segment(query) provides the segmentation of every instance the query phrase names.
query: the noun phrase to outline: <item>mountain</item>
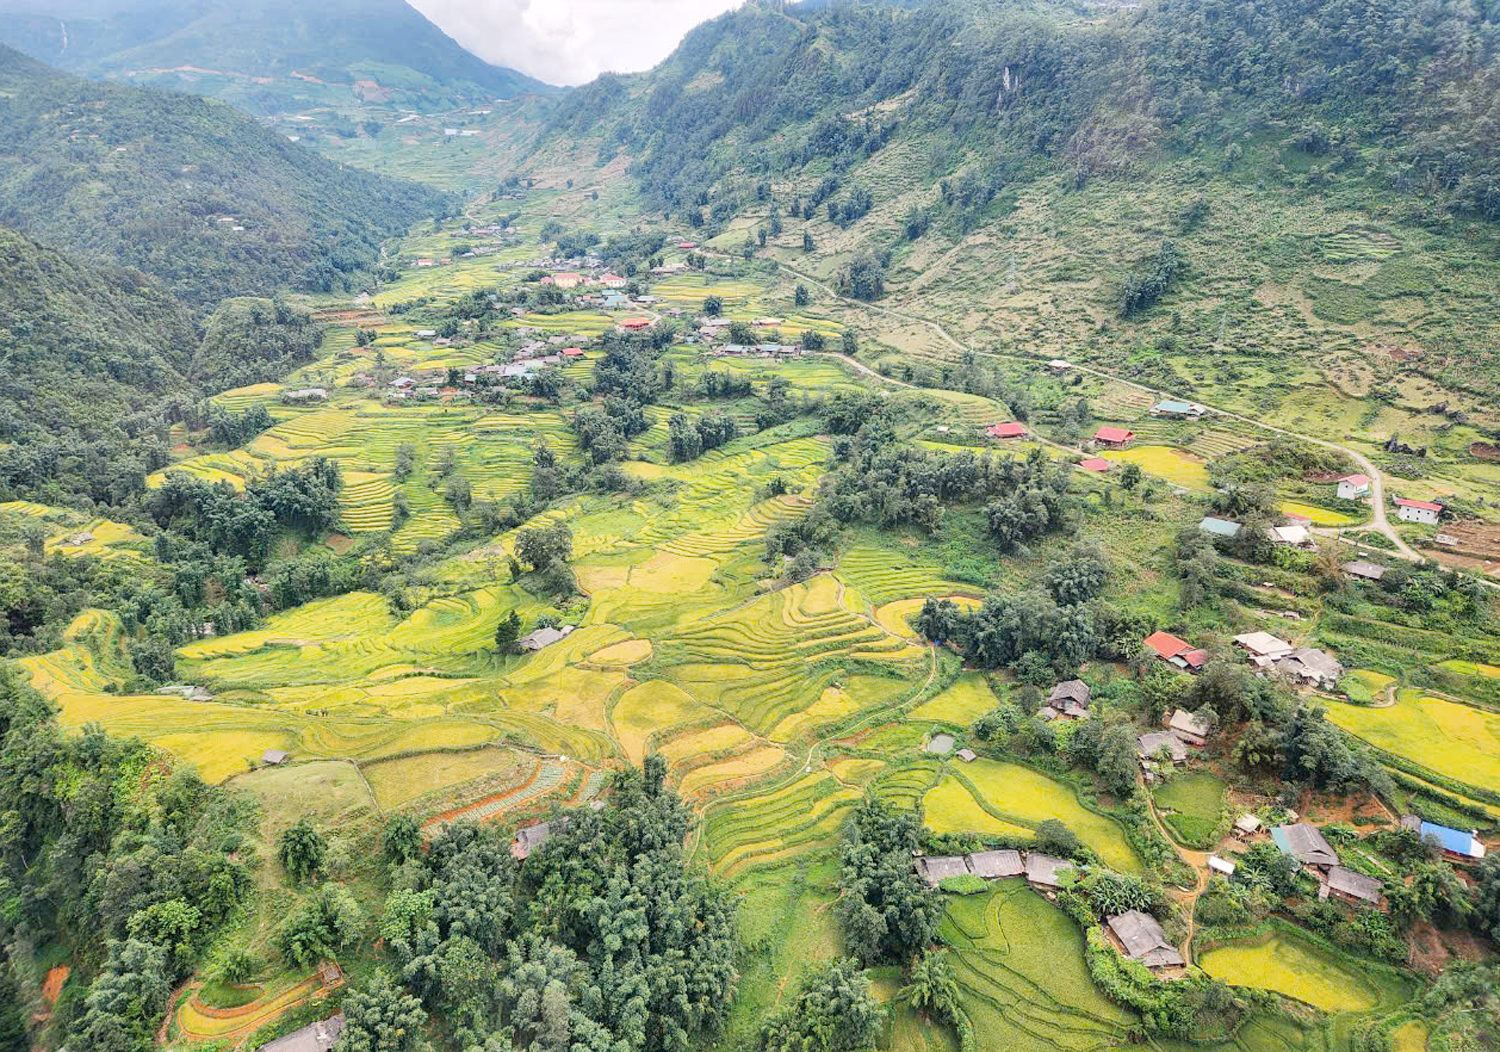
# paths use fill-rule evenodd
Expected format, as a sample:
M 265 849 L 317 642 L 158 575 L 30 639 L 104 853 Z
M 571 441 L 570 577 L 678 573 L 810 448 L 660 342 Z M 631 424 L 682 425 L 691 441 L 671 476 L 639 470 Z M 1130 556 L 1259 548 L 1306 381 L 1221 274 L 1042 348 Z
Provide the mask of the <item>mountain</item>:
M 856 294 L 883 294 L 886 306 L 950 324 L 980 345 L 1068 356 L 1080 343 L 1126 360 L 1144 346 L 1297 354 L 1341 389 L 1366 395 L 1417 371 L 1484 405 L 1500 394 L 1500 307 L 1488 293 L 1500 276 L 1500 76 L 1494 4 L 1431 4 L 1421 0 L 1152 0 L 1128 7 L 1024 0 L 794 5 L 754 0 L 693 30 L 669 59 L 645 74 L 604 76 L 556 101 L 537 146 L 513 170 L 547 188 L 624 170 L 646 209 L 718 248 L 738 251 L 756 230 L 748 249 Z
M 225 100 L 251 112 L 270 114 L 315 107 L 355 104 L 388 105 L 430 110 L 556 90 L 513 70 L 492 66 L 468 52 L 402 0 L 330 0 L 312 4 L 286 0 L 116 0 L 113 4 L 41 5 L 25 0 L 0 0 L 0 42 L 79 75 L 178 89 Z
M 0 220 L 80 259 L 133 267 L 158 276 L 187 303 L 204 309 L 231 295 L 268 295 L 289 286 L 314 292 L 358 288 L 375 264 L 382 239 L 407 230 L 414 221 L 452 211 L 453 199 L 430 189 L 371 174 L 323 159 L 222 103 L 174 92 L 85 81 L 61 73 L 0 45 Z
M 96 440 L 120 428 L 122 420 L 186 391 L 184 377 L 199 343 L 191 314 L 159 281 L 135 271 L 81 264 L 13 230 L 0 226 L 0 356 L 4 379 L 0 386 L 0 444 L 9 447 L 24 439 L 67 439 Z M 24 451 L 7 447 L 7 459 Z

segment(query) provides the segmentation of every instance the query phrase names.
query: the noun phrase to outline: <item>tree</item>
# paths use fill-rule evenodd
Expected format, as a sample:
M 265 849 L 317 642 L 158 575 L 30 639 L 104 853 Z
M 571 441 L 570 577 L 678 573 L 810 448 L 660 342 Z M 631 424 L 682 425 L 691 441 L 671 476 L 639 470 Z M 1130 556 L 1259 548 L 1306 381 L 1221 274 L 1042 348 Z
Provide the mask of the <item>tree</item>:
M 798 307 L 802 307 L 810 304 L 810 295 L 807 288 L 804 284 L 799 283 L 796 287 L 794 295 L 794 305 Z
M 764 1052 L 856 1052 L 873 1046 L 882 1011 L 872 994 L 870 980 L 853 959 L 840 959 L 823 966 L 805 980 L 800 992 L 766 1020 L 760 1033 L 760 1049 Z
M 495 633 L 495 645 L 498 652 L 508 654 L 514 652 L 521 633 L 522 622 L 516 611 L 512 610 L 509 614 L 498 621 Z
M 364 986 L 351 991 L 342 1002 L 345 1024 L 338 1042 L 339 1052 L 418 1052 L 429 1047 L 421 1031 L 428 1018 L 419 1000 L 396 985 L 382 968 Z
M 535 571 L 546 568 L 554 561 L 566 562 L 572 555 L 572 530 L 560 523 L 546 527 L 534 527 L 520 530 L 515 543 L 515 556 Z
M 1500 944 L 1500 856 L 1490 855 L 1479 865 L 1477 897 L 1475 903 L 1475 924 L 1494 941 Z
M 933 953 L 929 952 L 923 955 L 913 970 L 910 983 L 899 991 L 898 996 L 906 999 L 912 1007 L 931 1017 L 947 1021 L 956 1020 L 958 1016 L 959 988 L 955 972 L 945 952 Z
M 1122 467 L 1120 478 L 1121 485 L 1127 490 L 1134 490 L 1141 480 L 1143 473 L 1142 469 L 1138 463 L 1128 461 Z
M 285 920 L 277 932 L 277 945 L 284 958 L 297 966 L 306 967 L 324 958 L 337 958 L 340 952 L 357 941 L 366 921 L 362 911 L 350 891 L 342 885 L 332 884 L 319 890 L 314 897 L 300 904 Z
M 851 330 L 847 330 L 842 334 L 841 341 L 841 345 L 842 353 L 851 357 L 857 354 L 858 350 L 858 336 Z
M 277 842 L 277 859 L 290 878 L 297 883 L 304 882 L 317 874 L 322 868 L 327 848 L 326 839 L 304 818 L 283 831 Z
M 802 241 L 802 245 L 804 253 L 812 253 L 815 248 L 814 240 L 809 230 L 804 229 Z
M 417 453 L 416 447 L 410 443 L 399 443 L 396 448 L 394 454 L 394 473 L 397 481 L 405 481 L 411 474 L 415 464 Z
M 1066 825 L 1055 819 L 1049 819 L 1042 822 L 1036 827 L 1035 838 L 1036 849 L 1041 852 L 1063 858 L 1071 858 L 1082 845 L 1078 838 Z
M 1137 774 L 1137 740 L 1133 729 L 1129 724 L 1119 723 L 1107 727 L 1101 738 L 1097 772 L 1104 786 L 1115 795 L 1127 795 L 1135 785 Z
M 723 304 L 721 297 L 714 295 L 709 295 L 704 299 L 702 307 L 703 312 L 706 316 L 713 317 L 717 317 L 722 314 Z
M 840 270 L 836 279 L 836 286 L 840 294 L 846 297 L 868 301 L 877 299 L 884 293 L 884 268 L 878 259 L 870 252 L 862 252 Z
M 420 825 L 415 818 L 409 815 L 396 814 L 386 823 L 382 836 L 382 850 L 388 862 L 398 865 L 406 861 L 420 856 L 423 843 Z

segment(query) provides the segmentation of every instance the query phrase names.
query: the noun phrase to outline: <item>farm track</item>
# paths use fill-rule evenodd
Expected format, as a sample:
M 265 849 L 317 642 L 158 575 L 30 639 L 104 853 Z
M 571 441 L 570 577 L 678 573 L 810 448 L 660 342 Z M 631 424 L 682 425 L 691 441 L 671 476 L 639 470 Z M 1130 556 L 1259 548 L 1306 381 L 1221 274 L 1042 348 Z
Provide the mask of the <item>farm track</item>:
M 1295 439 L 1349 456 L 1372 481 L 1372 527 L 1396 545 L 1396 554 L 1407 561 L 1420 562 L 1425 558 L 1409 546 L 1391 525 L 1386 512 L 1383 478 L 1373 462 L 1357 451 L 1317 437 L 1283 428 L 1246 415 L 1203 402 L 1215 414 L 1282 436 Z M 979 350 L 968 346 L 952 335 L 939 323 L 915 315 L 842 296 L 827 284 L 786 264 L 773 261 L 778 268 L 816 287 L 842 304 L 926 327 L 954 349 L 987 357 L 1030 362 L 1036 360 L 1027 356 Z M 1117 376 L 1097 367 L 1073 363 L 1073 367 L 1080 371 L 1130 387 L 1157 398 L 1166 396 L 1189 397 L 1180 393 L 1160 390 Z M 1500 589 L 1500 582 L 1484 581 L 1490 587 Z M 861 372 L 876 375 L 869 367 L 859 366 Z M 892 380 L 905 388 L 913 385 Z M 1048 443 L 1062 449 L 1069 448 Z
M 1206 889 L 1208 880 L 1207 862 L 1212 852 L 1200 852 L 1183 847 L 1173 838 L 1161 818 L 1149 790 L 1147 796 L 1149 813 L 1155 825 L 1183 862 L 1192 867 L 1196 875 L 1196 884 L 1192 890 L 1171 889 L 1169 893 L 1185 908 L 1187 915 L 1187 932 L 1180 950 L 1186 965 L 1193 965 L 1192 945 L 1195 934 L 1195 924 L 1196 902 Z

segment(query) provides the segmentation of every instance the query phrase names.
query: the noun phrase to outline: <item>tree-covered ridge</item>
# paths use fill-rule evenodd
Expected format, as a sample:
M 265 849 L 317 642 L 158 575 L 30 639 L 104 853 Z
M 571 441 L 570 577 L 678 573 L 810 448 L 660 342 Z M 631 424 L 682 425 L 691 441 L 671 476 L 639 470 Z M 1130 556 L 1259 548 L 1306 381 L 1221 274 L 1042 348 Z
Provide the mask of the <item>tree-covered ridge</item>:
M 197 347 L 197 333 L 188 311 L 156 280 L 136 271 L 80 265 L 10 229 L 0 227 L 0 362 L 4 362 L 5 382 L 0 387 L 0 440 L 11 443 L 33 437 L 96 439 L 120 428 L 123 419 L 186 389 L 184 374 Z
M 468 52 L 402 0 L 347 0 L 309 5 L 286 0 L 257 0 L 247 3 L 177 0 L 140 10 L 88 11 L 56 17 L 31 11 L 0 11 L 0 42 L 84 76 L 110 78 L 130 75 L 134 83 L 154 83 L 222 97 L 254 112 L 276 112 L 325 99 L 325 84 L 348 89 L 357 80 L 367 80 L 399 93 L 401 103 L 435 108 L 553 89 L 514 70 L 493 66 Z M 173 71 L 184 66 L 233 74 L 226 79 L 200 76 L 186 80 Z
M 269 295 L 288 285 L 315 292 L 356 288 L 364 282 L 384 238 L 405 231 L 413 221 L 449 211 L 452 203 L 441 193 L 341 166 L 315 155 L 227 107 L 177 93 L 86 82 L 68 77 L 0 46 L 0 220 L 81 258 L 134 267 L 158 276 L 189 305 L 208 306 L 229 295 Z
M 627 149 L 652 203 L 685 214 L 723 197 L 723 176 L 743 166 L 751 174 L 789 173 L 821 155 L 842 171 L 885 143 L 887 122 L 949 128 L 1002 165 L 1035 155 L 1064 166 L 1082 179 L 1125 172 L 1145 151 L 1235 136 L 1271 120 L 1299 122 L 1331 174 L 1354 168 L 1458 210 L 1500 217 L 1500 75 L 1493 18 L 1475 5 L 1357 0 L 1278 0 L 1252 5 L 1223 0 L 1161 0 L 1099 21 L 1061 21 L 1020 5 L 980 14 L 973 5 L 947 1 L 909 9 L 883 4 L 838 4 L 786 13 L 777 5 L 752 4 L 698 27 L 671 58 L 630 92 L 622 78 L 607 76 L 567 97 L 554 118 L 554 127 L 574 135 L 597 127 L 607 153 Z M 867 108 L 894 98 L 903 104 L 874 114 Z

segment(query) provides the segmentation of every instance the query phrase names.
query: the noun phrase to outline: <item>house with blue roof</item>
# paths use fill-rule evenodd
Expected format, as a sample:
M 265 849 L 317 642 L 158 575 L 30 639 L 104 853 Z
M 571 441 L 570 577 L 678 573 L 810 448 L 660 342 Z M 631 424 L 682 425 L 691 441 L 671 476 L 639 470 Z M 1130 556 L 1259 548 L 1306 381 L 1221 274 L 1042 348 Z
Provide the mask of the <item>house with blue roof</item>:
M 1474 831 L 1463 831 L 1425 821 L 1414 815 L 1409 815 L 1402 820 L 1402 826 L 1416 832 L 1425 841 L 1430 837 L 1434 838 L 1441 844 L 1445 857 L 1457 860 L 1475 860 L 1484 858 L 1486 854 L 1485 845 L 1479 841 Z

